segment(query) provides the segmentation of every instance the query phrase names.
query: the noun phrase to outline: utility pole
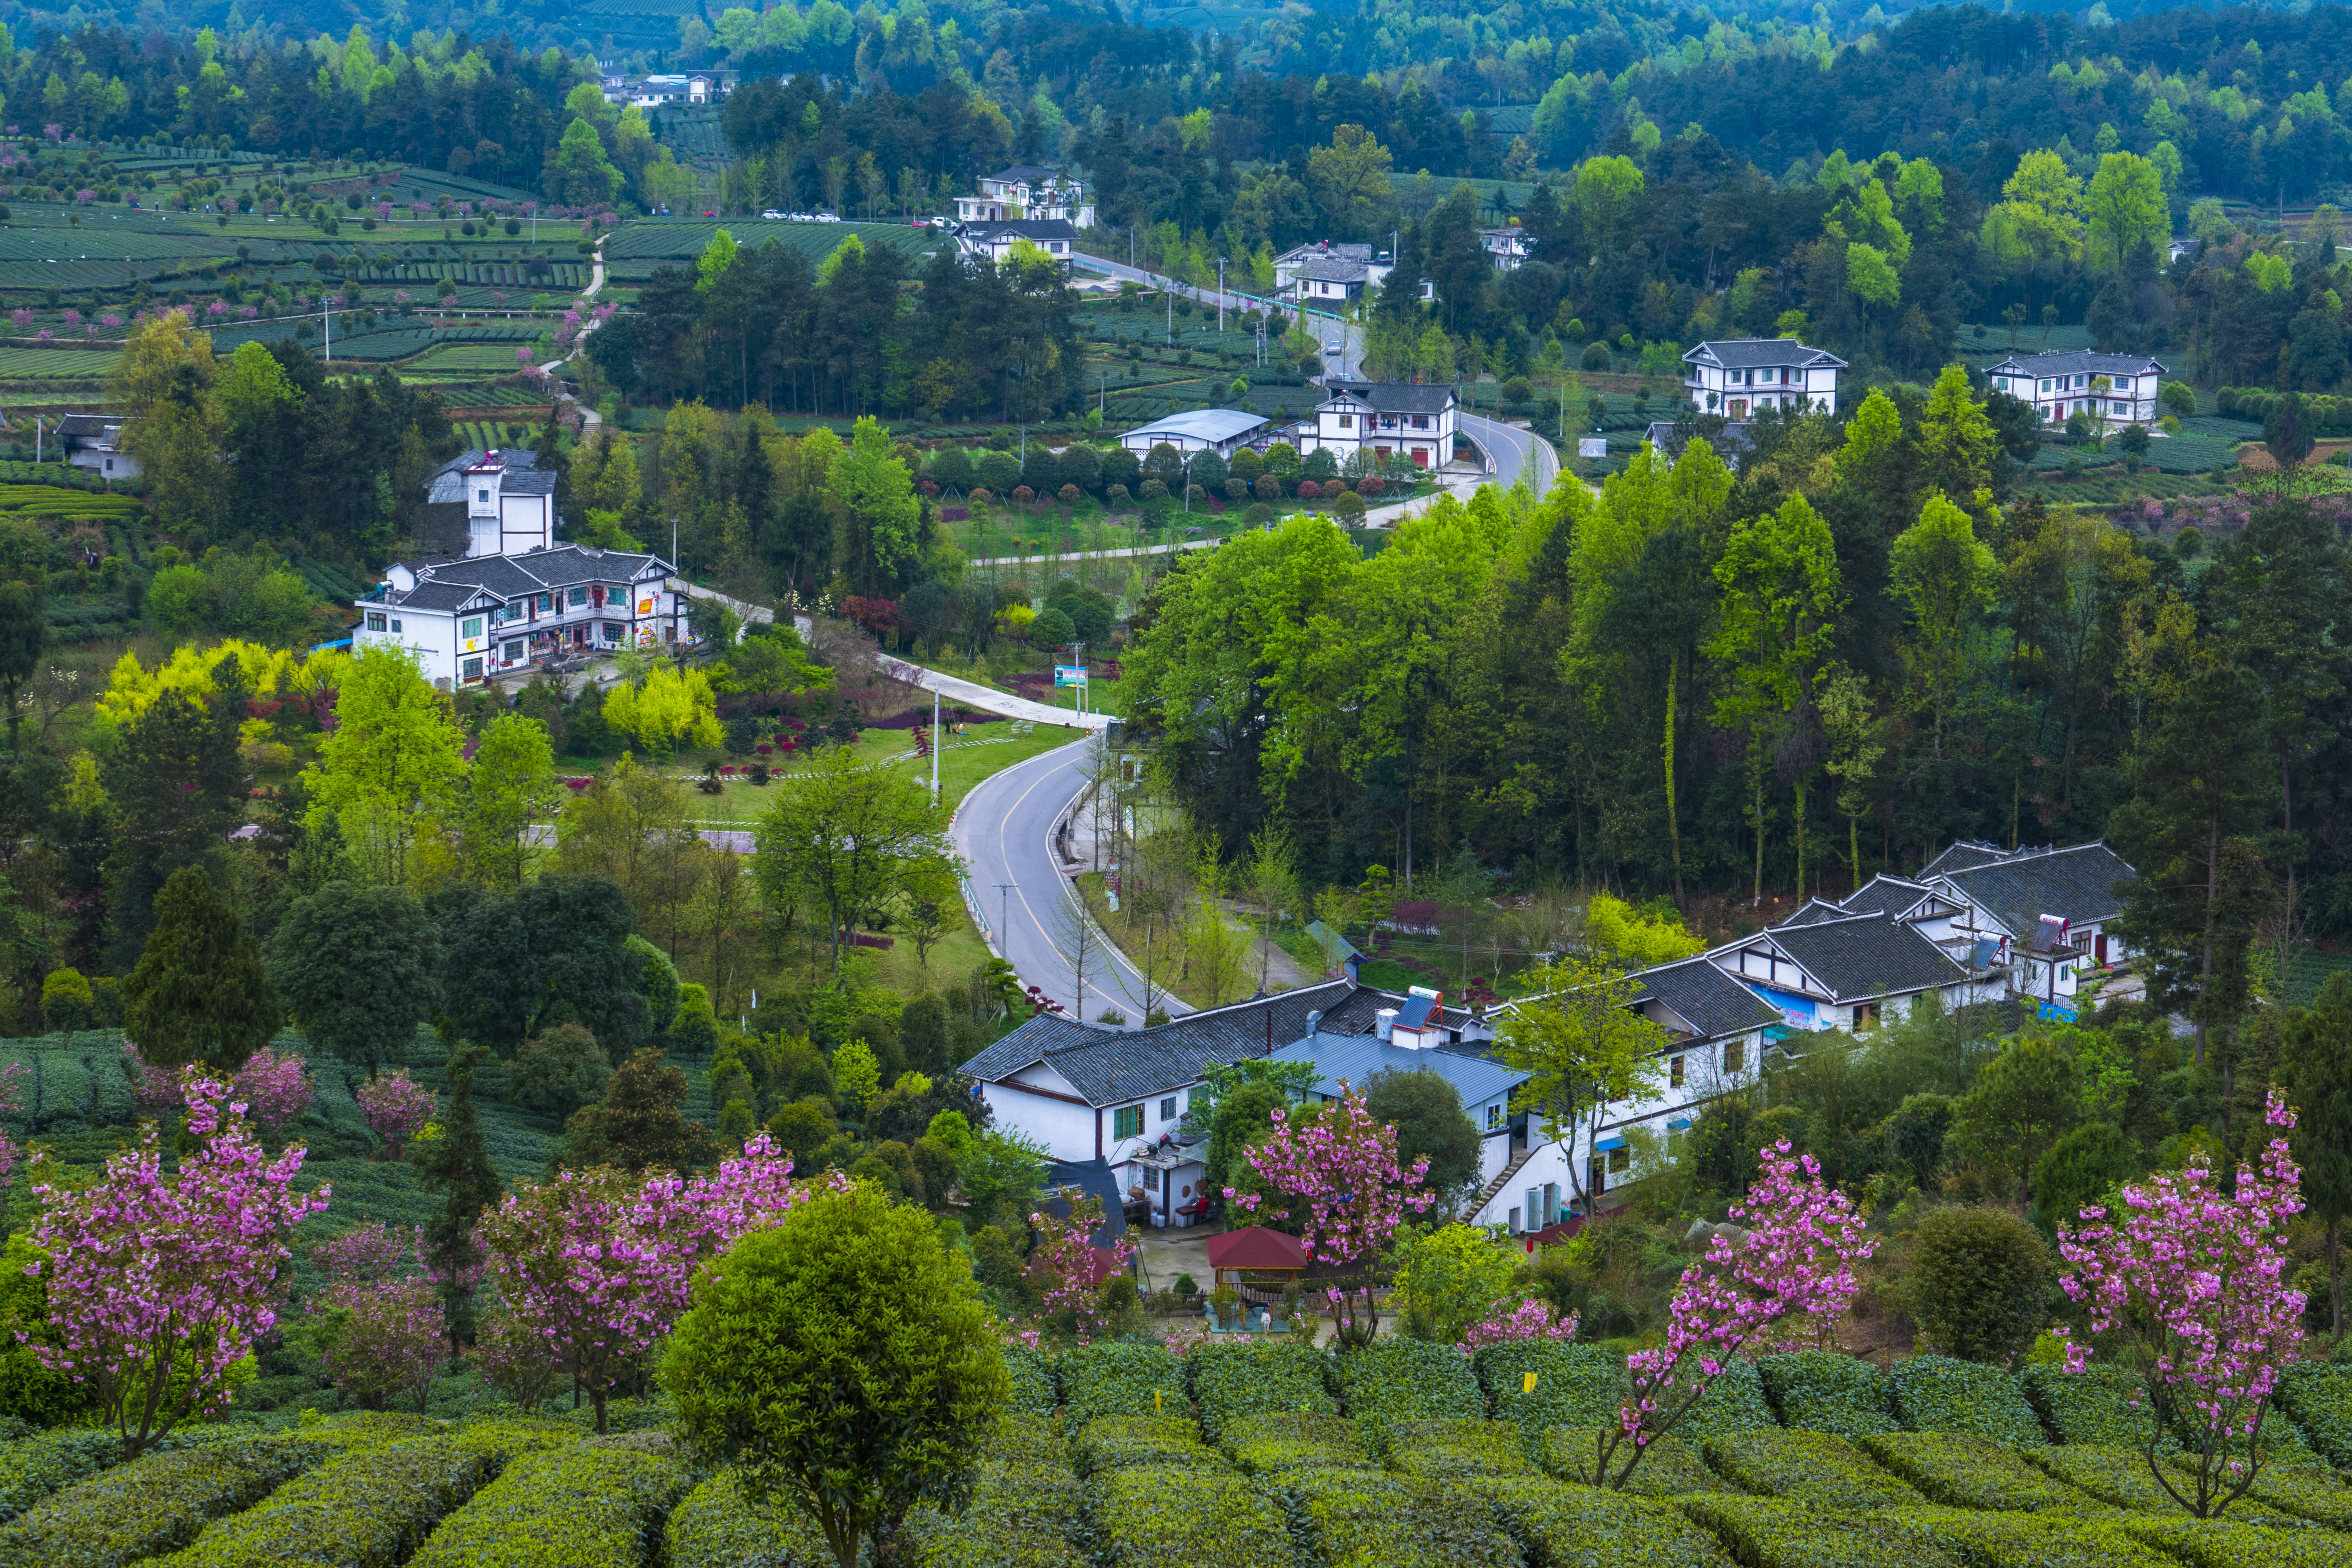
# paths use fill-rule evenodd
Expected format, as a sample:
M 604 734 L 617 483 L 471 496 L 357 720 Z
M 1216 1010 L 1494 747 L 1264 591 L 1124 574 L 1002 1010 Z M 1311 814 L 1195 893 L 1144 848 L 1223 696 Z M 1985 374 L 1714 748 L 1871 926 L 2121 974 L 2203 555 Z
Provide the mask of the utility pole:
M 934 714 L 931 776 L 930 786 L 935 810 L 940 801 L 940 754 L 943 734 L 941 724 L 940 700 L 939 691 L 934 690 Z
M 1098 412 L 1107 412 L 1107 373 L 1098 373 Z
M 1172 312 L 1174 291 L 1174 284 L 1172 280 L 1163 289 L 1167 309 L 1167 340 L 1170 344 L 1173 343 Z
M 1219 276 L 1218 332 L 1222 335 L 1225 326 L 1225 272 L 1227 258 L 1222 256 L 1218 259 Z
M 323 343 L 323 362 L 331 363 L 331 309 L 334 297 L 331 292 L 321 295 Z
M 1000 919 L 1001 922 L 998 936 L 999 956 L 1009 962 L 1009 893 L 1017 884 L 1008 882 L 994 885 L 1001 896 Z

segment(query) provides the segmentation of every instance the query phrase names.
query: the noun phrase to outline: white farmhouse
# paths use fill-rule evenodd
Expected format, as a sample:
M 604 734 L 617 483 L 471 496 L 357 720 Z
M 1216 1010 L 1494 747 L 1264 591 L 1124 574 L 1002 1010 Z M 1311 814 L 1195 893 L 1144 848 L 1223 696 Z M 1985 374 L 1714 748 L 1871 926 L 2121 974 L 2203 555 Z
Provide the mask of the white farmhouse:
M 140 463 L 123 447 L 122 436 L 126 421 L 122 416 L 93 414 L 69 414 L 58 418 L 54 430 L 68 464 L 110 481 L 135 478 L 142 472 Z
M 1767 409 L 1836 413 L 1839 374 L 1847 363 L 1834 355 L 1789 338 L 1704 341 L 1682 356 L 1687 369 L 1684 383 L 1689 399 L 1703 411 L 1738 421 Z
M 979 180 L 977 195 L 957 197 L 958 222 L 971 224 L 1021 220 L 1060 220 L 1080 228 L 1095 226 L 1095 205 L 1087 198 L 1083 183 L 1061 172 L 1040 166 L 1023 165 L 1012 167 Z
M 1989 368 L 1991 388 L 2032 404 L 2044 422 L 2060 423 L 2077 412 L 2104 417 L 2114 423 L 2148 424 L 2159 416 L 2160 379 L 2168 367 L 2147 356 L 2072 351 L 2011 356 Z
M 1516 271 L 1533 253 L 1537 241 L 1521 226 L 1515 224 L 1502 227 L 1481 230 L 1482 242 L 1499 271 Z
M 993 220 L 963 224 L 957 232 L 957 242 L 961 254 L 1002 265 L 1011 258 L 1024 242 L 1058 262 L 1066 273 L 1071 268 L 1077 231 L 1068 221 L 1058 219 Z
M 1302 438 L 1301 453 L 1313 449 L 1330 450 L 1341 463 L 1360 451 L 1383 460 L 1402 453 L 1418 468 L 1437 468 L 1452 459 L 1458 426 L 1458 405 L 1453 389 L 1447 385 L 1334 380 L 1328 384 L 1326 400 L 1316 408 L 1314 431 Z

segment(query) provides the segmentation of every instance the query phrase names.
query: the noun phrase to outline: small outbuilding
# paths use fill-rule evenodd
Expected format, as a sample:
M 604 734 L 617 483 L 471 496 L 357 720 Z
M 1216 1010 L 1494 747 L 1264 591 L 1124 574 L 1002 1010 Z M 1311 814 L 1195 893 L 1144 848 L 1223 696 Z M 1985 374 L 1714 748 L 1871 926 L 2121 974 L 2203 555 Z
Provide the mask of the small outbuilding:
M 1299 1281 L 1310 1262 L 1304 1244 L 1295 1237 L 1260 1226 L 1249 1226 L 1209 1238 L 1206 1248 L 1216 1285 L 1233 1284 L 1241 1289 L 1276 1289 Z

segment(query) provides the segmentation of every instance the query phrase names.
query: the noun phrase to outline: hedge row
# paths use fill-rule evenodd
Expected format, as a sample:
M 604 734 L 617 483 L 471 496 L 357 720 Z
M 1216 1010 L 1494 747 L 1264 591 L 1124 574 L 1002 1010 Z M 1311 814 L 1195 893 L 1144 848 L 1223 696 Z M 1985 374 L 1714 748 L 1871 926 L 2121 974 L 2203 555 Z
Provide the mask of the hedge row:
M 1807 1351 L 1761 1357 L 1757 1367 L 1769 1400 L 1782 1426 L 1848 1436 L 1898 1429 L 1884 1374 L 1871 1363 L 1851 1356 L 1822 1351 Z
M 1376 1341 L 1373 1344 L 1350 1351 L 1337 1359 L 1337 1371 L 1342 1400 L 1349 1415 L 1374 1421 L 1455 1419 L 1473 1420 L 1486 1416 L 1486 1405 L 1467 1361 L 1453 1347 L 1399 1337 Z
M 1224 1472 L 1200 1468 L 1138 1466 L 1117 1470 L 1093 1493 L 1094 1524 L 1107 1559 L 1125 1568 L 1262 1568 L 1288 1556 L 1286 1519 L 1261 1482 Z
M 836 1559 L 817 1527 L 804 1511 L 788 1502 L 757 1505 L 745 1494 L 735 1473 L 730 1469 L 701 1482 L 670 1510 L 663 1537 L 667 1568 L 835 1568 Z
M 561 1449 L 524 1456 L 437 1527 L 411 1563 L 421 1568 L 641 1568 L 661 1538 L 664 1517 L 691 1484 L 688 1472 L 672 1458 L 615 1445 L 634 1442 L 624 1439 L 585 1439 Z
M 226 1439 L 148 1456 L 82 1480 L 26 1510 L 0 1532 L 0 1568 L 104 1568 L 172 1552 L 194 1540 L 208 1522 L 250 1507 L 289 1480 L 341 1451 L 386 1443 L 437 1429 L 437 1424 L 412 1416 L 372 1415 L 322 1422 L 293 1435 Z
M 1475 1420 L 1391 1422 L 1383 1434 L 1390 1468 L 1406 1475 L 1433 1479 L 1448 1479 L 1473 1477 L 1519 1478 L 1536 1475 L 1536 1468 L 1528 1458 L 1520 1427 L 1513 1424 Z
M 2273 1463 L 2261 1468 L 2247 1495 L 2256 1501 L 2336 1530 L 2352 1531 L 2352 1481 L 2322 1467 Z
M 1221 1456 L 1202 1443 L 1192 1421 L 1182 1415 L 1110 1416 L 1089 1423 L 1079 1431 L 1074 1448 L 1076 1471 L 1083 1476 L 1096 1476 L 1133 1466 L 1224 1468 Z
M 1644 1450 L 1625 1481 L 1624 1491 L 1645 1497 L 1666 1498 L 1698 1492 L 1732 1490 L 1731 1484 L 1708 1468 L 1697 1451 L 1683 1439 L 1670 1435 L 1655 1438 Z M 1612 1428 L 1557 1428 L 1543 1434 L 1538 1446 L 1538 1459 L 1546 1472 L 1562 1479 L 1590 1484 L 1603 1446 Z M 1633 1453 L 1622 1442 L 1610 1455 L 1611 1475 L 1622 1472 Z
M 1283 1488 L 1286 1507 L 1308 1562 L 1321 1568 L 1517 1568 L 1522 1557 L 1515 1542 L 1497 1528 L 1494 1510 L 1480 1492 L 1370 1472 L 1340 1470 L 1297 1472 Z M 1259 1561 L 1279 1561 L 1279 1542 L 1273 1542 Z
M 2076 1516 L 1982 1512 L 1958 1508 L 1924 1508 L 1892 1511 L 1880 1521 L 1895 1540 L 1914 1542 L 1921 1551 L 1939 1552 L 1973 1568 L 2179 1568 L 2126 1531 L 2116 1520 Z
M 1206 1344 L 1192 1351 L 1186 1363 L 1190 1392 L 1210 1441 L 1220 1442 L 1225 1426 L 1241 1418 L 1272 1413 L 1328 1413 L 1337 1408 L 1326 1384 L 1327 1358 L 1309 1347 L 1294 1343 L 1227 1342 Z
M 1034 1414 L 1050 1414 L 1059 1403 L 1055 1359 L 1027 1346 L 1007 1345 L 1003 1352 L 1006 1367 L 1013 1382 L 1009 1408 L 1014 1411 Z
M 1580 1426 L 1613 1423 L 1625 1391 L 1625 1367 L 1622 1358 L 1594 1346 L 1551 1341 L 1531 1341 L 1487 1346 L 1473 1357 L 1473 1370 L 1497 1418 L 1525 1425 Z M 1530 1373 L 1536 1381 L 1532 1389 L 1526 1384 Z
M 1964 1568 L 1960 1559 L 1891 1531 L 1879 1515 L 1828 1513 L 1810 1504 L 1717 1492 L 1685 1496 L 1676 1503 L 1690 1518 L 1714 1532 L 1745 1568 Z
M 1887 1382 L 1893 1409 L 1903 1427 L 1913 1432 L 1965 1434 L 2012 1447 L 2038 1447 L 2047 1441 L 2041 1423 L 2014 1377 L 1993 1366 L 1941 1356 L 1917 1355 L 1897 1363 Z
M 1072 1420 L 1082 1423 L 1102 1416 L 1184 1413 L 1186 1381 L 1183 1363 L 1161 1344 L 1119 1342 L 1083 1346 L 1062 1357 L 1060 1371 L 1061 1392 Z
M 68 1429 L 21 1438 L 0 1446 L 0 1522 L 13 1520 L 35 1504 L 64 1488 L 116 1465 L 121 1458 L 121 1442 L 112 1430 Z
M 2084 1507 L 2084 1495 L 2023 1461 L 2011 1450 L 1984 1437 L 1961 1433 L 1891 1433 L 1867 1435 L 1855 1440 L 1858 1446 L 1884 1467 L 1937 1503 L 1956 1508 L 2018 1511 Z
M 2063 1445 L 2112 1445 L 2131 1447 L 2143 1446 L 2156 1426 L 2153 1415 L 2143 1406 L 2130 1403 L 2137 1383 L 2118 1368 L 2095 1366 L 2075 1374 L 2054 1363 L 2028 1366 L 2020 1376 L 2021 1387 L 2048 1429 Z
M 2140 1516 L 2123 1520 L 2123 1528 L 2136 1538 L 2158 1547 L 2189 1568 L 2341 1568 L 2347 1555 L 2343 1541 L 2326 1532 L 2282 1531 L 2226 1520 L 2202 1521 L 2181 1517 L 2168 1519 Z
M 1237 1468 L 1251 1475 L 1270 1475 L 1298 1468 L 1378 1468 L 1378 1461 L 1365 1445 L 1356 1423 L 1337 1415 L 1275 1412 L 1244 1417 L 1224 1424 L 1219 1446 Z
M 2288 1367 L 2279 1379 L 2278 1402 L 2301 1428 L 2308 1443 L 2328 1463 L 2341 1468 L 2352 1468 L 2352 1366 L 2303 1363 Z
M 2026 1452 L 2029 1461 L 2053 1477 L 2112 1506 L 2140 1513 L 2174 1516 L 2183 1511 L 2179 1503 L 2151 1474 L 2145 1455 L 2139 1450 L 2104 1445 L 2049 1447 Z M 2246 1498 L 2230 1506 L 2229 1516 L 2242 1521 L 2289 1528 L 2298 1527 L 2302 1522 L 2292 1515 Z
M 1714 1536 L 1669 1503 L 1612 1491 L 1557 1486 L 1546 1482 L 1509 1481 L 1496 1483 L 1488 1493 L 1500 1517 L 1525 1546 L 1529 1558 L 1538 1563 L 1615 1568 L 1732 1568 L 1733 1562 Z
M 952 1517 L 931 1510 L 920 1510 L 908 1521 L 900 1560 L 919 1568 L 1085 1568 L 1087 1558 L 1072 1540 L 1085 1536 L 1082 1483 L 1066 1469 L 995 1465 L 985 1468 L 968 1507 Z M 673 1560 L 672 1568 L 688 1568 Z
M 1768 1431 L 1705 1439 L 1703 1448 L 1709 1465 L 1743 1489 L 1818 1509 L 1853 1511 L 1917 1505 L 1923 1500 L 1918 1492 L 1885 1470 L 1839 1436 L 1818 1431 Z

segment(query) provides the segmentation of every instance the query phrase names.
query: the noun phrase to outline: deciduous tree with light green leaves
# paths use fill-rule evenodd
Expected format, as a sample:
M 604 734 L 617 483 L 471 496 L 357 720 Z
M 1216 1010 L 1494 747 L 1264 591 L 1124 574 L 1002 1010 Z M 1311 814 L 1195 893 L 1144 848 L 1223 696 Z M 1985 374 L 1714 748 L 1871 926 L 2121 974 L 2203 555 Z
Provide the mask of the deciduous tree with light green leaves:
M 683 671 L 666 666 L 649 670 L 642 685 L 622 681 L 606 694 L 603 715 L 608 724 L 643 742 L 657 757 L 667 757 L 675 746 L 688 742 L 704 746 L 719 745 L 724 733 L 716 715 L 716 700 L 708 673 L 698 668 Z
M 834 464 L 830 479 L 834 496 L 847 514 L 845 545 L 839 561 L 854 584 L 865 593 L 895 594 L 921 554 L 921 508 L 915 496 L 912 479 L 880 423 L 869 416 L 857 419 L 849 447 Z
M 855 923 L 884 909 L 900 891 L 908 871 L 923 858 L 948 856 L 943 819 L 922 785 L 901 774 L 868 767 L 846 751 L 834 751 L 797 775 L 761 819 L 755 830 L 754 877 L 772 911 L 804 906 L 825 919 L 837 976 L 842 945 Z
M 338 693 L 334 726 L 320 741 L 317 762 L 301 775 L 310 799 L 310 827 L 320 832 L 327 816 L 334 816 L 364 881 L 383 885 L 405 880 L 411 848 L 428 812 L 437 808 L 464 774 L 463 741 L 443 698 L 425 682 L 415 657 L 403 649 L 374 647 L 361 649 L 352 659 Z
M 1572 953 L 1539 965 L 1528 976 L 1525 997 L 1498 1025 L 1498 1042 L 1505 1062 L 1530 1076 L 1514 1097 L 1514 1107 L 1541 1117 L 1545 1138 L 1575 1143 L 1596 1131 L 1604 1106 L 1644 1103 L 1658 1097 L 1668 1036 L 1664 1028 L 1633 1009 L 1642 985 L 1608 954 Z M 1587 1198 L 1586 1173 L 1571 1159 L 1569 1176 L 1580 1198 Z
M 1975 536 L 1973 519 L 1938 491 L 1929 496 L 1918 521 L 1895 539 L 1892 552 L 1890 584 L 1912 615 L 1913 633 L 1906 651 L 1932 717 L 1932 753 L 1940 759 L 1956 683 L 1966 665 L 1969 637 L 1982 613 L 1991 605 L 2000 569 L 1992 550 Z
M 1391 1262 L 1395 1269 L 1389 1300 L 1405 1332 L 1417 1339 L 1445 1344 L 1458 1344 L 1470 1327 L 1482 1321 L 1509 1290 L 1516 1265 L 1513 1253 L 1490 1242 L 1484 1231 L 1461 1224 L 1407 1234 L 1391 1251 Z
M 472 875 L 486 885 L 510 891 L 521 886 L 529 857 L 529 834 L 535 825 L 553 819 L 562 807 L 564 792 L 557 781 L 551 743 L 541 722 L 517 712 L 499 715 L 483 729 L 465 780 L 459 816 L 465 858 Z
M 2160 247 L 2169 237 L 2169 216 L 2162 178 L 2157 166 L 2147 158 L 2121 151 L 2105 153 L 2091 181 L 2083 204 L 2088 217 L 2094 257 L 2120 274 L 2133 247 L 2143 242 Z

